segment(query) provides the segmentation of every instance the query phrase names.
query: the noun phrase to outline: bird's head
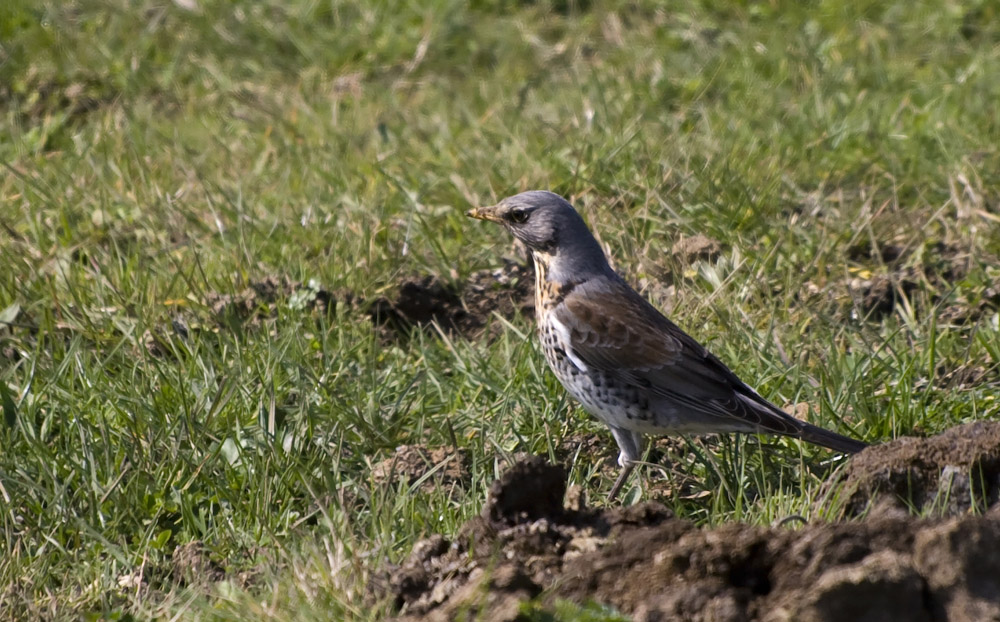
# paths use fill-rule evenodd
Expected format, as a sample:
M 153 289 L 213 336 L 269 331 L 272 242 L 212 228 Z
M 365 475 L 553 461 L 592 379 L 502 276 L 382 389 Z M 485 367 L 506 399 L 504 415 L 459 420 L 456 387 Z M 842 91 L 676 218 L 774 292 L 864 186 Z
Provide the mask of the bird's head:
M 531 251 L 553 254 L 572 232 L 571 230 L 586 230 L 584 223 L 572 206 L 560 196 L 546 191 L 528 191 L 504 199 L 494 206 L 475 208 L 466 214 L 471 217 L 496 222 L 502 225 L 516 238 L 525 244 Z
M 604 253 L 581 217 L 568 201 L 553 192 L 535 190 L 524 192 L 504 199 L 494 206 L 476 208 L 467 212 L 468 216 L 501 224 L 516 238 L 525 244 L 531 252 L 536 262 L 544 262 L 551 270 L 551 276 L 560 279 L 574 275 L 585 278 L 588 274 L 610 272 Z

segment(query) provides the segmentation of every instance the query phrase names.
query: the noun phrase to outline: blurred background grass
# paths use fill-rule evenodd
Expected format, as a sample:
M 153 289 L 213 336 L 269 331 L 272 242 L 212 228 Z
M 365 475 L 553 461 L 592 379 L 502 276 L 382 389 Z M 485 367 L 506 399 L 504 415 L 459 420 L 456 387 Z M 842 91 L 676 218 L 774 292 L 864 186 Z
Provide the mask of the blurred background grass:
M 424 331 L 388 340 L 343 294 L 320 310 L 303 290 L 253 301 L 252 317 L 218 318 L 211 303 L 269 278 L 374 300 L 411 275 L 434 274 L 459 288 L 469 274 L 516 253 L 496 231 L 465 221 L 464 210 L 521 190 L 546 187 L 573 199 L 626 276 L 778 404 L 812 403 L 814 421 L 874 442 L 997 415 L 1000 131 L 1000 10 L 995 2 L 754 2 L 448 1 L 396 2 L 143 0 L 12 1 L 0 8 L 0 389 L 5 419 L 0 428 L 0 604 L 10 617 L 368 619 L 385 616 L 389 604 L 365 601 L 366 581 L 428 532 L 451 533 L 478 509 L 501 462 L 515 451 L 532 451 L 569 462 L 572 478 L 599 500 L 609 484 L 602 466 L 615 455 L 608 435 L 604 455 L 559 452 L 565 438 L 603 431 L 569 402 L 536 351 L 530 317 L 501 323 L 492 340 Z M 826 452 L 777 440 L 723 439 L 663 459 L 674 463 L 660 496 L 680 515 L 707 524 L 807 513 L 826 471 Z M 374 481 L 371 468 L 405 442 L 467 451 L 468 476 L 446 487 Z M 675 241 L 698 232 L 720 243 L 720 257 L 686 263 L 670 252 Z

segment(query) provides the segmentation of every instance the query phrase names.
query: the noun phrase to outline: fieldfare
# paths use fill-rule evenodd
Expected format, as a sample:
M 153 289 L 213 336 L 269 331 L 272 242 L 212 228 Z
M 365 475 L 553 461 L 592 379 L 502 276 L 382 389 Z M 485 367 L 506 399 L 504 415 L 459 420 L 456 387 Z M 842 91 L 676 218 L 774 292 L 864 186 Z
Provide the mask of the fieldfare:
M 576 210 L 563 198 L 548 191 L 528 191 L 505 199 L 495 206 L 475 208 L 467 216 L 499 223 L 528 248 L 535 264 L 535 290 L 537 327 L 546 360 L 566 390 L 592 414 L 608 426 L 620 449 L 620 473 L 608 496 L 613 501 L 641 455 L 644 434 L 767 433 L 792 437 L 842 452 L 857 453 L 867 444 L 798 420 L 779 409 L 738 378 L 724 363 L 665 317 L 630 286 L 610 266 L 599 245 Z

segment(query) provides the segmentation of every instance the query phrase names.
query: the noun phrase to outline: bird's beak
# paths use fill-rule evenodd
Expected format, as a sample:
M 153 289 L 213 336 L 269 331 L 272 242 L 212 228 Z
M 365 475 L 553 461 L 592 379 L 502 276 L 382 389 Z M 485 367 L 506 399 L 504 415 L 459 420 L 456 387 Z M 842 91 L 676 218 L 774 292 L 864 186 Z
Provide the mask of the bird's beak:
M 501 223 L 503 221 L 500 215 L 498 206 L 488 206 L 486 207 L 478 207 L 468 211 L 466 215 L 473 218 Z

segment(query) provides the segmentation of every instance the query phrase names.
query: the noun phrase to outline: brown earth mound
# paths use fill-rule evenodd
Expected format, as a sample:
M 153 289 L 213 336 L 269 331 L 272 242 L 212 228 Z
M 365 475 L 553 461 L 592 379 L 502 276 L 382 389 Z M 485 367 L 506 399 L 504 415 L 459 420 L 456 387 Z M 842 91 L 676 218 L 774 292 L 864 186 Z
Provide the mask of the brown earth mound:
M 339 301 L 349 306 L 359 303 L 360 299 L 348 290 L 330 291 L 313 282 L 303 283 L 291 280 L 286 277 L 266 277 L 259 280 L 249 281 L 241 291 L 233 293 L 207 292 L 205 296 L 205 302 L 220 323 L 227 323 L 232 321 L 247 322 L 254 326 L 271 311 L 268 307 L 279 300 L 289 300 L 295 306 L 323 311 L 334 308 Z
M 1000 422 L 976 422 L 955 427 L 931 438 L 901 438 L 862 452 L 853 458 L 844 471 L 844 486 L 839 488 L 846 497 L 845 513 L 849 516 L 857 516 L 869 509 L 876 498 L 899 508 L 915 508 L 925 514 L 958 515 L 973 509 L 980 511 L 997 504 L 1000 493 Z
M 372 469 L 372 479 L 377 483 L 405 482 L 408 486 L 419 482 L 422 488 L 449 486 L 465 480 L 469 477 L 468 458 L 464 449 L 435 448 L 430 450 L 422 445 L 401 445 L 395 449 L 393 455 L 375 464 Z
M 349 290 L 328 290 L 314 282 L 302 283 L 283 277 L 270 277 L 249 281 L 242 290 L 229 293 L 209 292 L 204 295 L 204 303 L 219 324 L 228 325 L 235 323 L 256 326 L 263 320 L 275 315 L 274 302 L 284 301 L 291 306 L 323 312 L 332 311 L 340 304 L 349 309 L 361 310 L 390 337 L 403 336 L 413 327 L 430 328 L 435 325 L 445 330 L 471 337 L 478 336 L 490 323 L 490 319 L 494 314 L 507 319 L 523 313 L 533 313 L 533 266 L 507 260 L 500 268 L 475 272 L 463 283 L 453 284 L 431 274 L 403 277 L 389 295 L 368 300 Z
M 403 620 L 516 620 L 529 600 L 549 608 L 558 599 L 609 604 L 637 621 L 753 621 L 1000 620 L 1000 514 L 993 508 L 985 516 L 965 515 L 948 518 L 916 519 L 899 512 L 874 514 L 864 521 L 808 524 L 799 529 L 732 524 L 708 530 L 676 518 L 657 502 L 607 510 L 587 509 L 577 494 L 564 504 L 566 473 L 538 457 L 518 461 L 492 486 L 482 514 L 466 524 L 452 541 L 438 535 L 417 544 L 407 562 L 393 571 L 382 591 L 395 600 Z M 853 459 L 842 485 L 851 487 L 848 506 L 865 505 L 870 496 L 887 490 L 912 500 L 935 490 L 942 473 L 974 473 L 988 479 L 1000 447 L 999 424 L 975 424 L 958 427 L 932 439 L 904 439 L 868 449 Z M 881 482 L 897 482 L 904 472 L 916 488 L 884 487 Z M 980 488 L 974 497 L 996 500 Z M 958 504 L 956 513 L 972 506 Z
M 533 312 L 533 267 L 507 261 L 504 266 L 495 270 L 485 270 L 473 273 L 460 289 L 432 275 L 404 279 L 393 296 L 380 298 L 371 303 L 368 312 L 374 323 L 398 334 L 405 333 L 411 326 L 428 327 L 435 324 L 446 330 L 469 336 L 478 335 L 489 323 L 490 318 L 494 313 L 508 319 L 519 313 Z
M 940 242 L 899 244 L 892 242 L 878 244 L 866 241 L 848 249 L 847 257 L 859 275 L 845 280 L 846 290 L 852 302 L 852 311 L 861 317 L 877 321 L 892 313 L 902 303 L 920 306 L 914 295 L 922 290 L 934 307 L 918 309 L 918 312 L 934 312 L 941 322 L 952 324 L 973 323 L 1000 307 L 1000 288 L 994 285 L 963 286 L 961 295 L 953 296 L 957 283 L 966 277 L 974 265 L 997 267 L 997 257 L 976 252 L 961 244 Z

